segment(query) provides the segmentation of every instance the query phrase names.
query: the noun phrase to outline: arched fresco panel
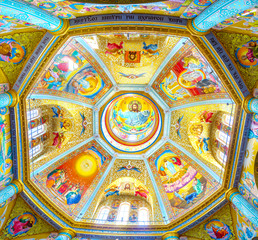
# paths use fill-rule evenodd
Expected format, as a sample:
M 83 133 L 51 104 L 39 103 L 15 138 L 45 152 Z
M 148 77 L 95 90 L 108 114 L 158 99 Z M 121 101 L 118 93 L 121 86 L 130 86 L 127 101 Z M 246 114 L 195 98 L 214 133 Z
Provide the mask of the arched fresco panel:
M 107 159 L 110 160 L 110 156 L 95 142 L 91 142 L 52 165 L 35 176 L 33 180 L 40 189 L 60 208 L 67 214 L 71 216 L 76 216 L 76 213 L 82 208 L 90 194 L 94 186 L 91 184 L 96 184 L 101 176 L 100 172 L 104 171 L 110 161 L 105 162 Z M 88 190 L 88 196 L 85 195 Z
M 155 164 L 164 187 L 172 207 L 176 207 L 178 209 L 186 209 L 190 207 L 197 202 L 205 195 L 207 186 L 207 180 L 191 166 L 175 154 L 170 150 L 165 151 L 156 159 Z

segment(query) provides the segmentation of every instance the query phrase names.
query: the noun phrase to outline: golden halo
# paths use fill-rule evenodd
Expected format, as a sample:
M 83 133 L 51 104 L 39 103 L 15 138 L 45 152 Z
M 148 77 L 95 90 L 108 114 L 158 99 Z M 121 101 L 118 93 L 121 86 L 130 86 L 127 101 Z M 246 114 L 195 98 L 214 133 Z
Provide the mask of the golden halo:
M 138 111 L 141 111 L 142 107 L 142 105 L 139 101 L 135 100 L 131 101 L 128 105 L 129 112 L 130 111 L 132 111 L 132 106 L 133 104 L 137 104 L 138 106 Z

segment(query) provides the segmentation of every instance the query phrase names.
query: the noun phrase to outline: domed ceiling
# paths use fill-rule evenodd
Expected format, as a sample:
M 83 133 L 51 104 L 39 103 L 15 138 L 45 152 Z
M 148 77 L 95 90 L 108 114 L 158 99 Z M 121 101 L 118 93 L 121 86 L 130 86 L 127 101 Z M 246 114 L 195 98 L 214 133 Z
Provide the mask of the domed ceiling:
M 14 162 L 15 178 L 21 179 L 25 188 L 20 196 L 55 229 L 71 228 L 76 231 L 78 237 L 97 238 L 101 235 L 114 236 L 124 236 L 159 237 L 169 230 L 183 233 L 201 222 L 226 204 L 225 191 L 235 186 L 241 166 L 243 151 L 242 135 L 246 133 L 247 117 L 241 105 L 243 99 L 248 93 L 234 65 L 213 33 L 203 37 L 192 36 L 186 27 L 187 19 L 193 18 L 214 1 L 186 1 L 182 0 L 132 5 L 96 4 L 63 1 L 59 2 L 34 0 L 29 2 L 61 18 L 71 19 L 69 32 L 59 37 L 47 32 L 33 52 L 28 52 L 29 57 L 14 86 L 20 97 L 19 106 L 11 110 L 16 133 L 17 153 L 17 158 Z M 6 17 L 0 19 L 11 29 L 34 29 L 39 27 Z M 124 203 L 129 204 L 129 214 L 126 222 L 120 215 L 119 209 Z M 143 220 L 139 213 L 140 208 L 148 212 L 148 219 Z M 226 22 L 216 25 L 214 29 L 225 28 Z M 108 209 L 104 221 L 101 213 L 103 209 Z M 120 16 L 126 16 L 131 22 L 121 20 Z M 141 13 L 152 13 L 164 15 L 145 15 Z M 18 50 L 26 54 L 22 47 Z M 0 25 L 2 32 L 7 31 Z
M 49 208 L 56 216 L 55 220 L 58 224 L 97 229 L 100 223 L 103 228 L 116 229 L 121 222 L 116 222 L 117 208 L 113 207 L 106 221 L 98 221 L 98 211 L 108 203 L 112 206 L 121 203 L 122 199 L 149 209 L 149 219 L 147 225 L 157 229 L 171 224 L 175 226 L 188 216 L 194 216 L 194 208 L 202 209 L 207 204 L 212 203 L 213 197 L 223 189 L 225 174 L 229 171 L 227 162 L 236 110 L 235 104 L 213 67 L 190 38 L 164 34 L 151 34 L 147 32 L 120 32 L 116 33 L 73 36 L 69 38 L 55 51 L 50 56 L 44 66 L 44 70 L 37 74 L 26 99 L 27 127 L 26 147 L 29 160 L 25 173 L 28 178 L 27 188 L 28 194 L 32 194 L 48 215 Z M 136 208 L 132 208 L 127 225 L 141 225 L 134 214 Z

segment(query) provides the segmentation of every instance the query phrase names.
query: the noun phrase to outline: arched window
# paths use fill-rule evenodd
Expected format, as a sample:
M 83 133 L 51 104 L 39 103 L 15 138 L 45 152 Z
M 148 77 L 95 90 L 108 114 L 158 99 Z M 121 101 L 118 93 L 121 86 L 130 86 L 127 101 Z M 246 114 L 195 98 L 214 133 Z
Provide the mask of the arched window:
M 138 219 L 139 225 L 147 225 L 149 221 L 149 210 L 146 208 L 140 208 L 138 212 Z
M 30 129 L 29 128 L 28 135 L 29 139 L 35 138 L 38 137 L 46 132 L 46 125 L 44 124 L 42 125 L 40 125 L 34 128 Z
M 225 165 L 227 159 L 227 155 L 223 152 L 221 150 L 217 150 L 217 157 L 221 164 Z
M 27 116 L 28 122 L 32 120 L 40 117 L 40 110 L 38 109 L 34 109 L 32 110 L 27 112 Z
M 108 207 L 102 207 L 99 212 L 97 219 L 97 223 L 101 223 L 100 224 L 105 222 L 107 219 L 108 215 L 110 211 L 110 208 Z
M 217 130 L 216 135 L 217 140 L 221 142 L 222 144 L 229 145 L 230 140 L 230 136 L 229 136 L 225 133 L 219 130 Z
M 222 118 L 222 122 L 228 126 L 232 127 L 234 118 L 232 118 L 234 117 L 228 114 L 224 114 Z
M 126 202 L 124 202 L 120 204 L 118 214 L 116 220 L 116 224 L 126 224 L 128 222 L 130 207 L 130 203 Z
M 40 144 L 34 147 L 29 150 L 29 154 L 30 158 L 32 158 L 39 154 L 42 150 L 43 149 L 42 144 Z

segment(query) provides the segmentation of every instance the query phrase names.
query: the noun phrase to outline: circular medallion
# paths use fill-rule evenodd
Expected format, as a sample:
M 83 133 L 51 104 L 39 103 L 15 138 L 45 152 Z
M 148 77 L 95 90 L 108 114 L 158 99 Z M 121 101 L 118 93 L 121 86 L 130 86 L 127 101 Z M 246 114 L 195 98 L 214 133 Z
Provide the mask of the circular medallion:
M 148 147 L 156 140 L 159 135 L 161 128 L 161 116 L 159 111 L 156 105 L 148 98 L 142 95 L 138 94 L 122 94 L 109 102 L 105 108 L 103 112 L 101 121 L 102 129 L 103 134 L 107 141 L 114 147 L 122 151 L 131 152 L 135 152 L 140 151 Z

